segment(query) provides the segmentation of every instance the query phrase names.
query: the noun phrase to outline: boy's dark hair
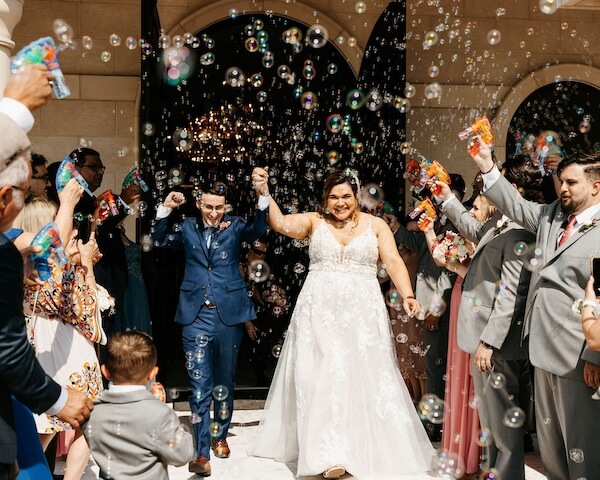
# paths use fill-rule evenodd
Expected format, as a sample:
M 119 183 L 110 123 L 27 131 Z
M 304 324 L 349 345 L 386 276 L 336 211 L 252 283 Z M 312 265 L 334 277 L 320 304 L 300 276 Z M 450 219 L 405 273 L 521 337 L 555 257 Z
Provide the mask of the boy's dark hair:
M 455 190 L 460 193 L 462 199 L 464 196 L 466 190 L 466 186 L 465 182 L 463 178 L 460 174 L 454 173 L 449 173 L 450 179 L 451 180 L 450 187 L 453 190 Z
M 113 335 L 109 340 L 107 345 L 106 354 L 105 365 L 115 383 L 145 383 L 145 378 L 149 371 L 156 365 L 157 359 L 157 352 L 154 344 L 150 336 L 143 332 L 132 330 L 134 331 L 120 332 Z

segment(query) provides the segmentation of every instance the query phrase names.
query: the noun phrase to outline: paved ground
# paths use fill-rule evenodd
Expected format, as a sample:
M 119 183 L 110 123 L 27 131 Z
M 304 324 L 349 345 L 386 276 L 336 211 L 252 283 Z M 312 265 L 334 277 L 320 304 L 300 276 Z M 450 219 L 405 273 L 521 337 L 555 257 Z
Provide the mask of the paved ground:
M 270 460 L 247 456 L 246 450 L 250 445 L 263 410 L 257 409 L 248 410 L 236 409 L 234 413 L 228 441 L 232 451 L 231 457 L 227 459 L 211 458 L 212 474 L 211 478 L 217 480 L 294 480 L 294 465 L 289 466 Z M 541 463 L 539 459 L 539 453 L 535 452 L 527 455 L 526 460 L 526 480 L 546 480 L 545 476 L 535 469 L 541 470 Z M 190 474 L 186 466 L 177 468 L 169 467 L 170 480 L 199 480 L 201 477 Z M 82 480 L 98 480 L 98 469 L 91 459 Z M 176 409 L 185 422 L 189 422 L 189 411 L 185 411 L 185 404 L 177 404 Z M 239 407 L 254 408 L 260 406 L 260 404 L 241 401 Z M 64 467 L 64 462 L 59 462 L 55 472 L 59 474 Z M 320 480 L 322 476 L 303 477 L 303 480 Z M 352 480 L 352 475 L 345 475 L 342 480 Z M 469 477 L 474 480 L 479 480 L 479 475 Z

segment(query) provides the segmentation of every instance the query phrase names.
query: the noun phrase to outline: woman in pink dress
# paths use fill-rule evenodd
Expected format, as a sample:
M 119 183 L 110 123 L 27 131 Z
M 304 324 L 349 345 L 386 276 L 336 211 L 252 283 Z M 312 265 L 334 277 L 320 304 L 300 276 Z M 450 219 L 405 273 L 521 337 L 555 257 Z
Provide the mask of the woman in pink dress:
M 459 460 L 460 470 L 468 474 L 476 473 L 479 469 L 481 447 L 477 444 L 480 434 L 480 426 L 477 408 L 477 400 L 470 368 L 470 355 L 459 348 L 457 340 L 457 333 L 458 315 L 462 291 L 463 279 L 468 267 L 469 258 L 462 262 L 446 262 L 434 256 L 435 262 L 458 275 L 451 295 L 449 325 L 449 338 L 446 377 L 444 420 L 442 435 L 442 450 L 456 454 Z M 471 213 L 475 219 L 483 223 L 494 215 L 495 209 L 484 197 L 478 196 L 474 201 Z M 425 234 L 431 251 L 432 245 L 436 238 L 431 228 L 426 228 Z

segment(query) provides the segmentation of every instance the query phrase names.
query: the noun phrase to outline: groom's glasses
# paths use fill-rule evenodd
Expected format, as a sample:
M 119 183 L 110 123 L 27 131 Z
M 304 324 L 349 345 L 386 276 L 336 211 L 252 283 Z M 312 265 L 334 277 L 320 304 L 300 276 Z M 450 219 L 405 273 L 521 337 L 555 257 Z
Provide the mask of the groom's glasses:
M 216 211 L 217 213 L 221 213 L 225 211 L 225 205 L 219 205 L 215 206 L 211 205 L 201 204 L 200 207 L 206 211 L 210 212 L 211 211 Z

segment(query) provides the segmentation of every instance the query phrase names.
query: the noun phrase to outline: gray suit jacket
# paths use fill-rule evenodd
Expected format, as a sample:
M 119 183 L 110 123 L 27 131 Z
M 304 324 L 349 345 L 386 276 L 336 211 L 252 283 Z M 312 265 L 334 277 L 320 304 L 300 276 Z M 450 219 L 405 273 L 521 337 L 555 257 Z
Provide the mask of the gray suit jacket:
M 168 480 L 167 465 L 180 466 L 195 459 L 192 435 L 182 428 L 175 412 L 145 389 L 124 393 L 116 393 L 106 390 L 96 402 L 89 421 L 84 425 L 83 431 L 92 453 L 94 459 L 100 468 L 100 478 Z
M 560 200 L 544 205 L 524 200 L 506 179 L 502 177 L 484 193 L 503 213 L 536 235 L 537 249 L 539 249 L 538 268 L 533 270 L 527 302 L 524 335 L 529 335 L 529 349 L 531 364 L 556 375 L 583 381 L 583 359 L 600 366 L 600 353 L 587 349 L 581 326 L 581 316 L 573 311 L 572 307 L 575 300 L 583 298 L 584 290 L 590 276 L 590 257 L 600 255 L 600 228 L 594 225 L 590 228 L 581 228 L 568 239 L 561 247 L 557 247 L 558 238 L 566 217 L 562 210 Z M 600 211 L 594 217 L 596 223 L 600 224 Z
M 416 297 L 425 313 L 426 316 L 439 310 L 440 303 L 449 307 L 450 297 L 453 286 L 456 279 L 456 275 L 442 267 L 437 266 L 429 251 L 423 234 L 410 232 L 404 226 L 400 225 L 399 229 L 394 235 L 396 243 L 414 252 L 419 252 L 418 268 L 417 275 L 415 293 Z M 440 321 L 448 321 L 449 315 L 449 308 L 445 308 L 440 316 Z M 443 227 L 436 233 L 440 233 L 450 230 L 454 230 L 454 226 L 448 224 Z
M 465 352 L 474 354 L 480 341 L 486 342 L 494 347 L 494 355 L 507 360 L 524 359 L 528 356 L 526 343 L 521 342 L 527 296 L 531 272 L 523 266 L 524 258 L 515 251 L 515 246 L 518 242 L 533 243 L 536 237 L 511 221 L 500 231 L 495 228 L 488 228 L 478 244 L 464 279 L 458 321 L 458 345 Z M 489 225 L 496 226 L 495 219 L 502 216 L 497 214 L 489 221 L 482 224 L 469 215 L 465 216 L 466 209 L 456 200 L 448 204 L 444 212 L 457 226 L 460 232 L 468 231 L 472 233 L 480 231 Z

